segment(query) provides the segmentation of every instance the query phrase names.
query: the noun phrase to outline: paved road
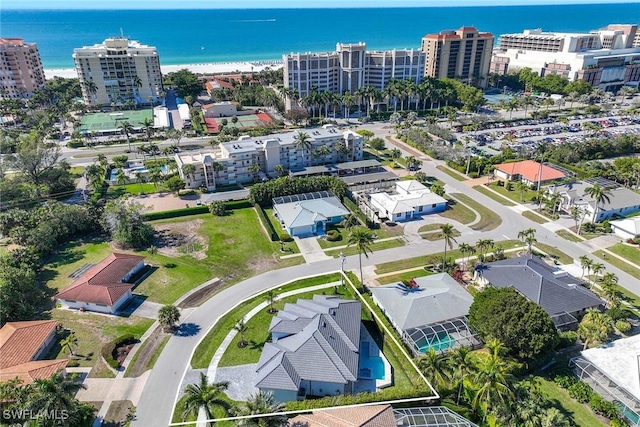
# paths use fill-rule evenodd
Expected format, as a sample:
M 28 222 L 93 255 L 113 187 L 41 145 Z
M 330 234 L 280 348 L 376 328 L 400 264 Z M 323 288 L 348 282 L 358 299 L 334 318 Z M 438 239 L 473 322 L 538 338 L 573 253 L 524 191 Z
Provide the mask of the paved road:
M 195 348 L 211 327 L 228 309 L 253 294 L 288 281 L 307 276 L 340 270 L 340 259 L 332 259 L 268 272 L 239 283 L 217 294 L 184 319 L 184 323 L 193 325 L 197 333 L 190 336 L 175 336 L 170 339 L 150 375 L 138 406 L 136 419 L 133 426 L 161 426 L 169 423 L 178 390 Z M 575 258 L 595 250 L 583 243 L 573 243 L 561 238 L 548 228 L 527 219 L 514 209 L 506 207 L 475 191 L 462 182 L 456 181 L 434 167 L 442 162 L 431 161 L 423 163 L 422 170 L 429 175 L 436 177 L 445 182 L 448 193 L 457 192 L 468 194 L 481 204 L 492 210 L 502 217 L 503 222 L 497 229 L 484 233 L 473 231 L 457 238 L 458 242 L 473 244 L 480 238 L 497 240 L 516 239 L 519 231 L 528 228 L 536 228 L 538 240 L 555 247 Z M 442 241 L 432 242 L 426 240 L 419 242 L 410 242 L 407 246 L 375 252 L 363 260 L 363 267 L 370 267 L 378 263 L 425 255 L 442 251 Z M 615 273 L 619 278 L 622 286 L 640 295 L 640 282 L 629 275 L 603 261 L 599 260 L 605 264 L 607 271 Z M 355 270 L 358 264 L 357 256 L 349 256 L 346 262 L 345 268 Z M 387 133 L 382 124 L 375 124 L 366 126 L 380 134 Z

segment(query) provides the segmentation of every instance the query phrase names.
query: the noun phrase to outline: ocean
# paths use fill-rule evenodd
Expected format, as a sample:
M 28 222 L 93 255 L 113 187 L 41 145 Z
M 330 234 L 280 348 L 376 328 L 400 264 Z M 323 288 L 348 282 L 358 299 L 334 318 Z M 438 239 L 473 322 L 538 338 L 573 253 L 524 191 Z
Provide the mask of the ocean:
M 605 26 L 610 23 L 640 23 L 640 2 L 614 4 L 463 7 L 339 9 L 149 10 L 47 10 L 0 10 L 0 36 L 5 37 L 18 37 L 38 44 L 43 64 L 46 69 L 73 67 L 72 53 L 74 48 L 101 43 L 106 37 L 124 35 L 145 44 L 157 47 L 162 65 L 168 65 L 281 59 L 283 54 L 293 52 L 333 51 L 337 42 L 366 42 L 369 50 L 400 48 L 419 48 L 423 34 L 467 26 L 472 26 L 495 35 L 518 32 L 530 28 L 561 32 L 587 31 Z

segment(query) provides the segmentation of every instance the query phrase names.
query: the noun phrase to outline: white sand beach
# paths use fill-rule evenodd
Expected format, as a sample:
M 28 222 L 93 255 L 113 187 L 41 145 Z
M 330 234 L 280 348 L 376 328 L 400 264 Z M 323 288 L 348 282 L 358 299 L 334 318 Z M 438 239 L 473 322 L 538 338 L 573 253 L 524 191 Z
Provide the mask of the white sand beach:
M 186 68 L 197 74 L 209 74 L 232 73 L 237 71 L 242 72 L 259 72 L 266 68 L 277 69 L 282 68 L 283 65 L 281 61 L 253 61 L 249 62 L 235 62 L 213 63 L 173 65 L 161 65 L 161 69 L 164 74 L 177 71 Z M 73 68 L 67 68 L 63 69 L 44 69 L 46 79 L 55 77 L 72 78 L 77 78 L 77 71 Z

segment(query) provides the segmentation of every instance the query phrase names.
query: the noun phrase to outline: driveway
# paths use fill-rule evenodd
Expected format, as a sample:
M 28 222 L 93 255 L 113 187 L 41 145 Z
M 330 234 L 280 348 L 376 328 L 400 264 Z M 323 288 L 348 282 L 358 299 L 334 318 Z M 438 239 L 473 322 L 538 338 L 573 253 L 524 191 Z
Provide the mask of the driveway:
M 231 399 L 239 401 L 246 401 L 249 396 L 258 392 L 259 390 L 254 386 L 256 375 L 256 368 L 257 364 L 246 364 L 244 365 L 237 365 L 237 366 L 217 368 L 215 378 L 215 382 L 229 381 L 229 385 L 226 393 Z

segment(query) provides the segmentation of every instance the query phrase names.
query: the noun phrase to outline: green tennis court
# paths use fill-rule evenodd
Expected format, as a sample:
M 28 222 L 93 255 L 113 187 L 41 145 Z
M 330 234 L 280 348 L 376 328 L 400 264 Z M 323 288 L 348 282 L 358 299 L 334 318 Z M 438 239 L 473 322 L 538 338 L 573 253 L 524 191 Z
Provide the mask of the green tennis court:
M 87 113 L 82 117 L 80 126 L 78 130 L 81 132 L 105 132 L 117 130 L 124 121 L 129 122 L 134 128 L 138 128 L 142 127 L 142 122 L 146 119 L 153 120 L 153 109 L 146 109 L 144 110 L 138 110 L 122 111 L 103 113 Z

